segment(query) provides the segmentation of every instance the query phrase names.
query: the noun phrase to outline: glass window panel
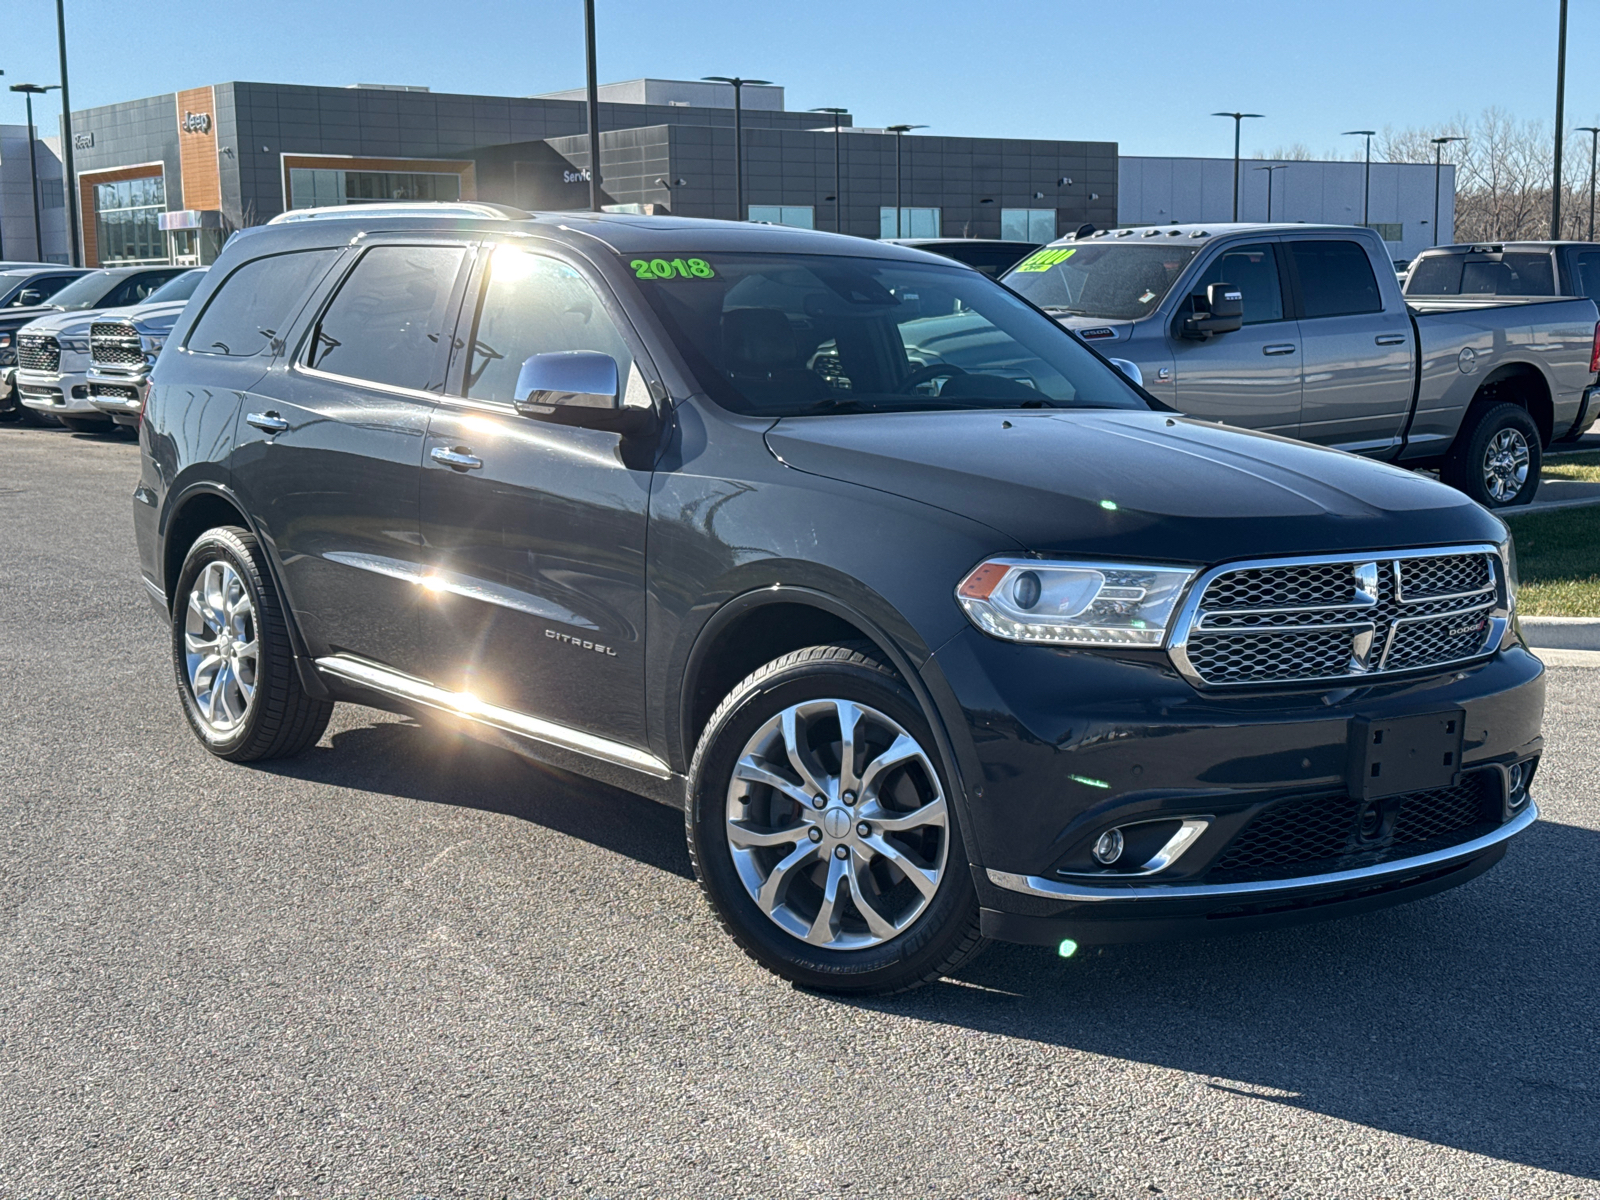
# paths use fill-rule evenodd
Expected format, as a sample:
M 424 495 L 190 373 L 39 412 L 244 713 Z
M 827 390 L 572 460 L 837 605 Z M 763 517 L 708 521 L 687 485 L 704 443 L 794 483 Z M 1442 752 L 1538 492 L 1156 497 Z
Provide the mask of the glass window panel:
M 365 253 L 342 285 L 318 325 L 310 351 L 309 365 L 319 370 L 376 383 L 427 391 L 442 391 L 443 384 L 448 300 L 465 251 L 457 246 L 379 246 Z
M 330 266 L 338 251 L 320 250 L 271 256 L 253 260 L 234 271 L 212 295 L 189 337 L 186 348 L 195 352 L 248 358 L 267 348 L 272 338 L 287 333 L 288 327 L 310 290 Z
M 1367 253 L 1359 243 L 1345 241 L 1295 240 L 1288 245 L 1299 275 L 1305 318 L 1317 318 L 1382 311 L 1383 302 Z
M 907 237 L 940 237 L 941 209 L 936 207 L 905 207 L 900 210 L 901 215 L 899 233 L 896 232 L 895 209 L 891 206 L 880 208 L 880 238 Z
M 1204 307 L 1207 287 L 1213 283 L 1224 282 L 1238 286 L 1243 293 L 1245 325 L 1283 320 L 1283 308 L 1280 282 L 1274 249 L 1271 244 L 1255 244 L 1229 248 L 1209 265 L 1191 289 L 1189 300 L 1193 312 Z

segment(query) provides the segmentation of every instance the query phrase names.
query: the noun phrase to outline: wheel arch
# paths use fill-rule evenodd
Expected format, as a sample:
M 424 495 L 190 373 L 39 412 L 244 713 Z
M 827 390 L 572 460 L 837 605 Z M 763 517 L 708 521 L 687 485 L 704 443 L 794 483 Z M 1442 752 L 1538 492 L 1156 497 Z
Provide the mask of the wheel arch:
M 1495 403 L 1512 403 L 1527 410 L 1539 431 L 1542 446 L 1549 446 L 1554 434 L 1554 414 L 1553 395 L 1549 381 L 1537 365 L 1526 362 L 1513 362 L 1503 364 L 1490 373 L 1478 387 L 1468 407 L 1468 414 L 1475 408 Z M 1462 429 L 1468 428 L 1468 421 L 1463 418 Z

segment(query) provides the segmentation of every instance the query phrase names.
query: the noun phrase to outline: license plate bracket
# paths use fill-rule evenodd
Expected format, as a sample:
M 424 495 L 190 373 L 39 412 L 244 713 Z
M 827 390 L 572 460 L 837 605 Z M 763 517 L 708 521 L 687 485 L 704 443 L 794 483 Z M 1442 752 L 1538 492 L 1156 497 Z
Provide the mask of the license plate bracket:
M 1455 710 L 1390 718 L 1355 717 L 1349 724 L 1349 794 L 1359 800 L 1372 800 L 1408 792 L 1452 786 L 1459 777 L 1465 710 Z

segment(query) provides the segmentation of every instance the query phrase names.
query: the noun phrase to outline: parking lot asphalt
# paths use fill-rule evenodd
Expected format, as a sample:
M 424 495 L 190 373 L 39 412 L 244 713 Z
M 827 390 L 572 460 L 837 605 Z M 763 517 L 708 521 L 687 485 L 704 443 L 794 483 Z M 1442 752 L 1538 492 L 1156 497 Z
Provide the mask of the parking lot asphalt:
M 1551 668 L 1546 756 L 1535 788 L 1544 818 L 1487 876 L 1409 907 L 1276 933 L 1079 952 L 996 946 L 957 977 L 901 998 L 851 1003 L 799 992 L 756 969 L 717 929 L 691 878 L 678 814 L 398 716 L 342 705 L 322 743 L 299 759 L 247 767 L 210 759 L 187 730 L 174 697 L 163 632 L 139 585 L 129 516 L 138 448 L 96 437 L 0 425 L 0 1171 L 0 1200 L 34 1196 L 721 1197 L 1514 1198 L 1600 1196 L 1600 748 L 1600 670 Z

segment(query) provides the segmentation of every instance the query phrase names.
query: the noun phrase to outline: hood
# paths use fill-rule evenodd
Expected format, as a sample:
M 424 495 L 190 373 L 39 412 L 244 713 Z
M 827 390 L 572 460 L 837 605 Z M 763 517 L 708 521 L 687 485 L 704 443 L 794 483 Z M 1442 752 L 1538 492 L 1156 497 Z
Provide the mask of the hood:
M 955 512 L 989 525 L 1029 550 L 1201 563 L 1256 556 L 1402 548 L 1504 538 L 1504 525 L 1462 494 L 1412 472 L 1291 440 L 1160 413 L 1117 410 L 1029 411 L 841 415 L 782 419 L 765 436 L 778 459 L 797 470 L 861 484 Z
M 1078 334 L 1086 340 L 1095 343 L 1127 340 L 1132 336 L 1134 323 L 1124 319 L 1110 319 L 1068 314 L 1049 314 L 1062 326 Z
M 70 311 L 52 310 L 49 314 L 27 323 L 24 331 L 30 333 L 50 333 L 58 336 L 79 334 L 86 338 L 92 323 L 100 316 L 97 310 L 74 310 Z
M 141 331 L 170 331 L 187 305 L 188 300 L 180 300 L 154 303 L 147 303 L 117 311 L 130 317 Z
M 0 310 L 0 328 L 15 329 L 39 319 L 61 314 L 64 310 L 52 305 L 41 305 L 23 308 L 12 308 Z

